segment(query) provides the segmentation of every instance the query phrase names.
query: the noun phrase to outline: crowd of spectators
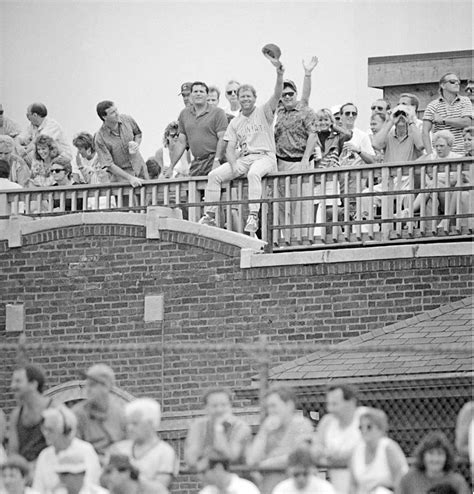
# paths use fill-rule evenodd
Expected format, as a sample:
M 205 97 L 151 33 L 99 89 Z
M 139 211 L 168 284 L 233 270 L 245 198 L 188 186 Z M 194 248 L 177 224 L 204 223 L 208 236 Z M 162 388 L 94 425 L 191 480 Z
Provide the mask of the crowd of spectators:
M 358 406 L 356 389 L 344 383 L 333 383 L 326 391 L 326 412 L 314 430 L 312 421 L 300 412 L 294 390 L 288 387 L 272 387 L 266 392 L 262 420 L 256 434 L 233 406 L 230 391 L 225 388 L 211 388 L 203 396 L 204 414 L 190 423 L 183 449 L 181 470 L 197 474 L 203 487 L 200 494 L 403 494 L 470 493 L 467 482 L 455 469 L 455 453 L 446 436 L 441 431 L 432 431 L 424 437 L 413 453 L 414 460 L 411 469 L 400 445 L 388 436 L 389 425 L 386 413 L 380 409 Z M 27 363 L 14 371 L 11 386 L 18 404 L 9 416 L 7 441 L 2 441 L 7 429 L 4 414 L 0 411 L 0 494 L 167 494 L 180 469 L 179 458 L 173 447 L 160 437 L 161 407 L 153 398 L 137 398 L 125 404 L 112 393 L 115 382 L 114 371 L 106 364 L 95 364 L 87 370 L 85 384 L 86 398 L 72 407 L 45 398 L 45 375 L 41 368 Z M 460 412 L 456 430 L 456 448 L 462 457 L 473 460 L 473 402 L 468 402 Z
M 216 226 L 216 202 L 220 201 L 222 184 L 237 177 L 247 177 L 248 184 L 249 213 L 244 230 L 252 234 L 258 230 L 262 177 L 271 173 L 334 168 L 377 163 L 406 162 L 444 158 L 473 157 L 472 84 L 469 80 L 465 90 L 470 97 L 460 95 L 462 83 L 456 73 L 448 72 L 439 80 L 439 97 L 428 104 L 421 120 L 417 117 L 420 103 L 416 94 L 402 93 L 393 109 L 385 99 L 378 99 L 371 106 L 370 131 L 357 127 L 358 107 L 351 102 L 315 111 L 309 106 L 312 73 L 318 64 L 317 56 L 303 63 L 304 77 L 300 99 L 295 81 L 284 78 L 285 70 L 279 59 L 279 53 L 269 51 L 266 55 L 276 70 L 275 86 L 271 98 L 260 106 L 256 106 L 257 92 L 253 86 L 232 80 L 225 87 L 226 106 L 220 109 L 220 89 L 200 81 L 182 83 L 180 92 L 184 106 L 177 120 L 169 123 L 164 131 L 163 143 L 152 157 L 145 160 L 140 151 L 142 132 L 134 118 L 120 113 L 113 101 L 99 101 L 96 110 L 102 125 L 96 132 L 81 132 L 74 137 L 75 157 L 59 122 L 52 119 L 43 103 L 29 104 L 26 115 L 30 123 L 24 130 L 5 115 L 0 104 L 0 162 L 7 161 L 10 175 L 0 177 L 2 188 L 108 183 L 127 182 L 133 187 L 142 187 L 144 180 L 208 176 L 204 200 L 206 213 L 200 220 L 203 225 Z M 299 223 L 323 223 L 329 218 L 337 218 L 342 203 L 337 198 L 324 201 L 302 201 Z M 445 176 L 428 176 L 422 185 L 417 175 L 413 184 L 407 176 L 398 177 L 392 185 L 395 190 L 421 189 L 432 186 L 443 187 L 456 184 L 456 177 Z M 305 196 L 343 193 L 343 181 L 329 178 L 311 190 L 307 184 L 298 193 L 294 188 L 285 194 L 301 193 Z M 373 218 L 370 209 L 380 207 L 381 196 L 375 196 L 374 200 L 364 199 L 362 210 L 355 216 L 355 199 L 349 200 L 349 214 L 352 219 Z M 293 202 L 289 208 L 280 207 L 279 222 L 294 223 L 297 203 Z M 437 206 L 442 214 L 452 214 L 458 200 L 452 193 L 450 204 L 444 204 L 444 196 L 440 193 Z M 412 213 L 416 213 L 427 200 L 427 194 L 420 193 L 415 198 Z M 402 195 L 402 210 L 397 213 L 403 217 L 409 216 L 409 199 Z M 460 213 L 468 212 L 468 193 L 462 193 Z M 92 199 L 80 207 L 103 208 L 106 204 Z M 351 175 L 346 193 L 354 193 L 359 185 Z M 466 173 L 462 175 L 462 186 L 471 183 Z M 373 190 L 383 192 L 385 186 L 377 182 Z M 367 182 L 362 182 L 362 192 L 369 191 Z M 115 206 L 113 197 L 109 207 Z

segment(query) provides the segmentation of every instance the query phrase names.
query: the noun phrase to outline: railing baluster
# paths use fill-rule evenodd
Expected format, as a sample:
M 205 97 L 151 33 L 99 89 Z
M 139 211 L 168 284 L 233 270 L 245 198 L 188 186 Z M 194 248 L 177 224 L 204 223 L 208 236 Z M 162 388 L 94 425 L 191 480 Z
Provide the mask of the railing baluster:
M 431 216 L 438 216 L 438 192 L 432 193 Z M 433 188 L 438 188 L 438 166 L 434 164 L 432 174 L 433 172 Z M 438 220 L 436 219 L 431 221 L 431 231 L 433 235 L 437 235 L 437 224 Z

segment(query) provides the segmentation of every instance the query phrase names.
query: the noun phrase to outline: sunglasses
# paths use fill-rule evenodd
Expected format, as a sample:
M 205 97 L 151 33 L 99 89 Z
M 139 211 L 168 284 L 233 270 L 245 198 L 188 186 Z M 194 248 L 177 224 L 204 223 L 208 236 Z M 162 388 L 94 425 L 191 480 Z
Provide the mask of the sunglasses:
M 358 113 L 356 112 L 346 111 L 342 114 L 344 114 L 344 116 L 355 116 L 353 117 L 357 116 Z
M 55 168 L 57 169 L 51 169 L 51 172 L 54 173 L 58 173 L 62 171 L 66 171 L 65 170 L 61 168 L 62 169 Z
M 446 83 L 455 84 L 460 84 L 460 81 L 458 80 L 447 80 Z
M 373 105 L 375 106 L 371 106 L 371 110 L 373 111 L 375 110 L 384 111 L 385 109 L 384 107 L 380 106 L 379 106 Z
M 237 90 L 227 90 L 226 93 L 228 95 L 237 94 Z
M 283 93 L 282 96 L 283 97 L 293 97 L 295 94 L 295 92 L 285 92 L 287 93 Z
M 174 138 L 175 138 L 179 137 L 179 133 L 172 133 L 174 134 L 169 134 L 169 137 Z
M 373 429 L 373 425 L 372 424 L 368 424 L 366 425 L 361 425 L 359 426 L 359 430 L 362 431 L 366 430 L 367 431 L 371 431 Z

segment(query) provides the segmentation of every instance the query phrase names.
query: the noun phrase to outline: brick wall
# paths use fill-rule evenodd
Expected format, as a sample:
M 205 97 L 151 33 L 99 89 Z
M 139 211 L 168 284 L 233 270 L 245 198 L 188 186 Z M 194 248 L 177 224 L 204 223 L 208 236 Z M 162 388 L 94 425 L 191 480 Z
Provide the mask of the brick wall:
M 0 341 L 15 342 L 19 334 L 5 332 L 5 304 L 19 302 L 25 303 L 27 338 L 37 342 L 137 342 L 155 344 L 172 341 L 197 342 L 236 342 L 255 341 L 261 333 L 268 335 L 271 341 L 296 341 L 335 342 L 471 295 L 472 286 L 471 271 L 472 259 L 468 256 L 392 260 L 247 269 L 240 269 L 240 250 L 227 244 L 183 233 L 161 231 L 161 240 L 145 239 L 145 227 L 104 225 L 90 226 L 83 225 L 26 235 L 21 248 L 9 249 L 4 241 L 0 242 Z M 200 396 L 205 388 L 216 384 L 239 388 L 247 386 L 258 370 L 254 356 L 232 350 L 217 352 L 188 351 L 144 352 L 52 352 L 43 348 L 30 358 L 46 367 L 50 386 L 78 378 L 78 372 L 98 360 L 108 363 L 116 369 L 118 385 L 136 396 L 150 395 L 162 402 L 165 411 L 200 409 Z M 13 405 L 9 382 L 15 359 L 14 352 L 3 352 L 0 370 L 0 407 L 8 412 Z M 145 323 L 143 319 L 143 299 L 149 294 L 163 294 L 165 301 L 165 322 Z M 273 357 L 274 364 L 300 355 L 289 354 Z

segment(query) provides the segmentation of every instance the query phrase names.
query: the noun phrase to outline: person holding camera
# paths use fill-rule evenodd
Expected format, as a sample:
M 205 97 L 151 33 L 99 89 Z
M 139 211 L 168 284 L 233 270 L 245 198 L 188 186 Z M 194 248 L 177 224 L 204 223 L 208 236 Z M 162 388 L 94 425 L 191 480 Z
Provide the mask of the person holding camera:
M 416 124 L 416 114 L 411 106 L 400 104 L 394 108 L 388 119 L 377 134 L 373 138 L 373 144 L 374 148 L 384 151 L 384 163 L 404 161 L 413 161 L 419 158 L 422 154 L 424 147 L 421 133 Z
M 373 137 L 372 143 L 374 148 L 384 152 L 384 163 L 415 161 L 423 154 L 424 146 L 421 133 L 416 123 L 416 114 L 413 106 L 399 104 L 393 110 L 388 119 L 383 125 L 380 131 L 376 133 Z M 362 218 L 370 218 L 369 208 L 373 207 L 377 210 L 381 208 L 382 196 L 374 196 L 372 205 L 370 197 L 362 197 Z M 395 177 L 393 187 L 394 190 L 408 190 L 410 187 L 410 181 L 409 176 L 402 176 L 401 178 Z M 373 187 L 373 191 L 378 192 L 383 192 L 385 188 L 384 184 L 380 183 Z M 405 203 L 408 196 L 403 196 L 398 199 L 402 201 L 402 210 L 406 207 Z M 378 231 L 380 225 L 375 225 L 375 231 Z M 362 192 L 370 192 L 368 188 Z M 364 232 L 367 225 L 363 225 Z

